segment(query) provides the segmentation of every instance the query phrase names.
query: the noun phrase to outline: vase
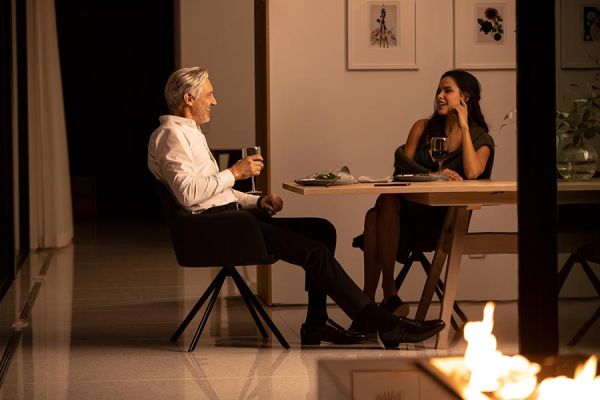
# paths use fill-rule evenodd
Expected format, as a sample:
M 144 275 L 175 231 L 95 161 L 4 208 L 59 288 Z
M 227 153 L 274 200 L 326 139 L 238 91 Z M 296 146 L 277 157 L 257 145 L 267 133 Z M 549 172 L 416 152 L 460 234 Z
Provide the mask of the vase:
M 557 167 L 560 174 L 564 179 L 572 181 L 583 181 L 591 179 L 595 174 L 598 169 L 598 155 L 594 148 L 588 144 L 583 136 L 575 135 L 571 142 L 561 146 L 557 154 Z

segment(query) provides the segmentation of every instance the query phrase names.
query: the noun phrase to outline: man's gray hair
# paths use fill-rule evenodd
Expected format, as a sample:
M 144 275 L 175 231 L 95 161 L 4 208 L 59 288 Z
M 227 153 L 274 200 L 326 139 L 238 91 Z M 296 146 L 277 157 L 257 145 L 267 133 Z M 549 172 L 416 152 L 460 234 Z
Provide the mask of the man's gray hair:
M 179 69 L 171 74 L 165 86 L 164 94 L 169 112 L 174 114 L 182 109 L 183 105 L 183 98 L 184 94 L 189 93 L 196 98 L 208 77 L 208 70 L 196 66 Z

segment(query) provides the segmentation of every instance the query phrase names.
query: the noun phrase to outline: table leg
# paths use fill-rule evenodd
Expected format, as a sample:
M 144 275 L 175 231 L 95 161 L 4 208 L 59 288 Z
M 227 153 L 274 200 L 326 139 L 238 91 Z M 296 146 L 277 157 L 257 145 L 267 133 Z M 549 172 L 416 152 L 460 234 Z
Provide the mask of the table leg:
M 464 247 L 465 239 L 467 233 L 471 211 L 464 207 L 456 207 L 456 216 L 450 248 L 447 263 L 444 282 L 445 288 L 443 295 L 441 307 L 440 318 L 445 322 L 446 326 L 438 335 L 436 348 L 446 349 L 448 345 L 448 339 L 451 315 L 457 291 L 460 265 Z
M 439 279 L 446 259 L 448 249 L 453 233 L 456 217 L 456 207 L 450 207 L 447 213 L 441 233 L 436 248 L 434 256 L 432 261 L 432 265 L 427 277 L 416 314 L 415 319 L 420 320 L 424 320 L 426 317 Z

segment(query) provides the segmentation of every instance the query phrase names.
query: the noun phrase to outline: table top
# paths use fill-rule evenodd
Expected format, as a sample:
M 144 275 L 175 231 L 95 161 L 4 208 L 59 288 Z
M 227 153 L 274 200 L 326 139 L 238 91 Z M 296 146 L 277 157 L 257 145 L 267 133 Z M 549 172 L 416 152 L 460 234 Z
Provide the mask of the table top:
M 410 182 L 404 186 L 387 185 L 378 185 L 371 183 L 362 183 L 346 185 L 322 186 L 305 186 L 294 183 L 283 183 L 283 188 L 292 192 L 306 196 L 325 195 L 356 195 L 403 194 L 408 200 L 431 205 L 462 205 L 479 204 L 483 205 L 504 204 L 515 204 L 517 199 L 517 182 L 513 180 L 466 180 L 458 181 Z M 596 178 L 588 181 L 578 182 L 572 182 L 561 180 L 557 180 L 557 188 L 560 202 L 600 202 L 600 179 Z
M 500 191 L 516 192 L 517 188 L 516 181 L 471 180 L 469 181 L 445 181 L 423 182 L 406 182 L 407 185 L 399 186 L 392 184 L 385 184 L 378 186 L 372 183 L 361 183 L 346 185 L 335 185 L 327 187 L 323 186 L 305 186 L 294 183 L 283 183 L 283 188 L 302 195 L 325 195 L 358 194 L 409 193 L 433 193 L 456 192 L 477 192 Z

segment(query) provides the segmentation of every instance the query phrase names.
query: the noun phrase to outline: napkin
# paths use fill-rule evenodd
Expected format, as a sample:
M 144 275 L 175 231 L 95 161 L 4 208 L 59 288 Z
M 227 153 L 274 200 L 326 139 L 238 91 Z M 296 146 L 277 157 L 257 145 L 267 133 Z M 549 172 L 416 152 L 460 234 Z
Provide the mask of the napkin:
M 375 178 L 374 177 L 366 176 L 360 176 L 356 179 L 361 183 L 383 183 L 390 182 L 392 181 L 392 177 Z

